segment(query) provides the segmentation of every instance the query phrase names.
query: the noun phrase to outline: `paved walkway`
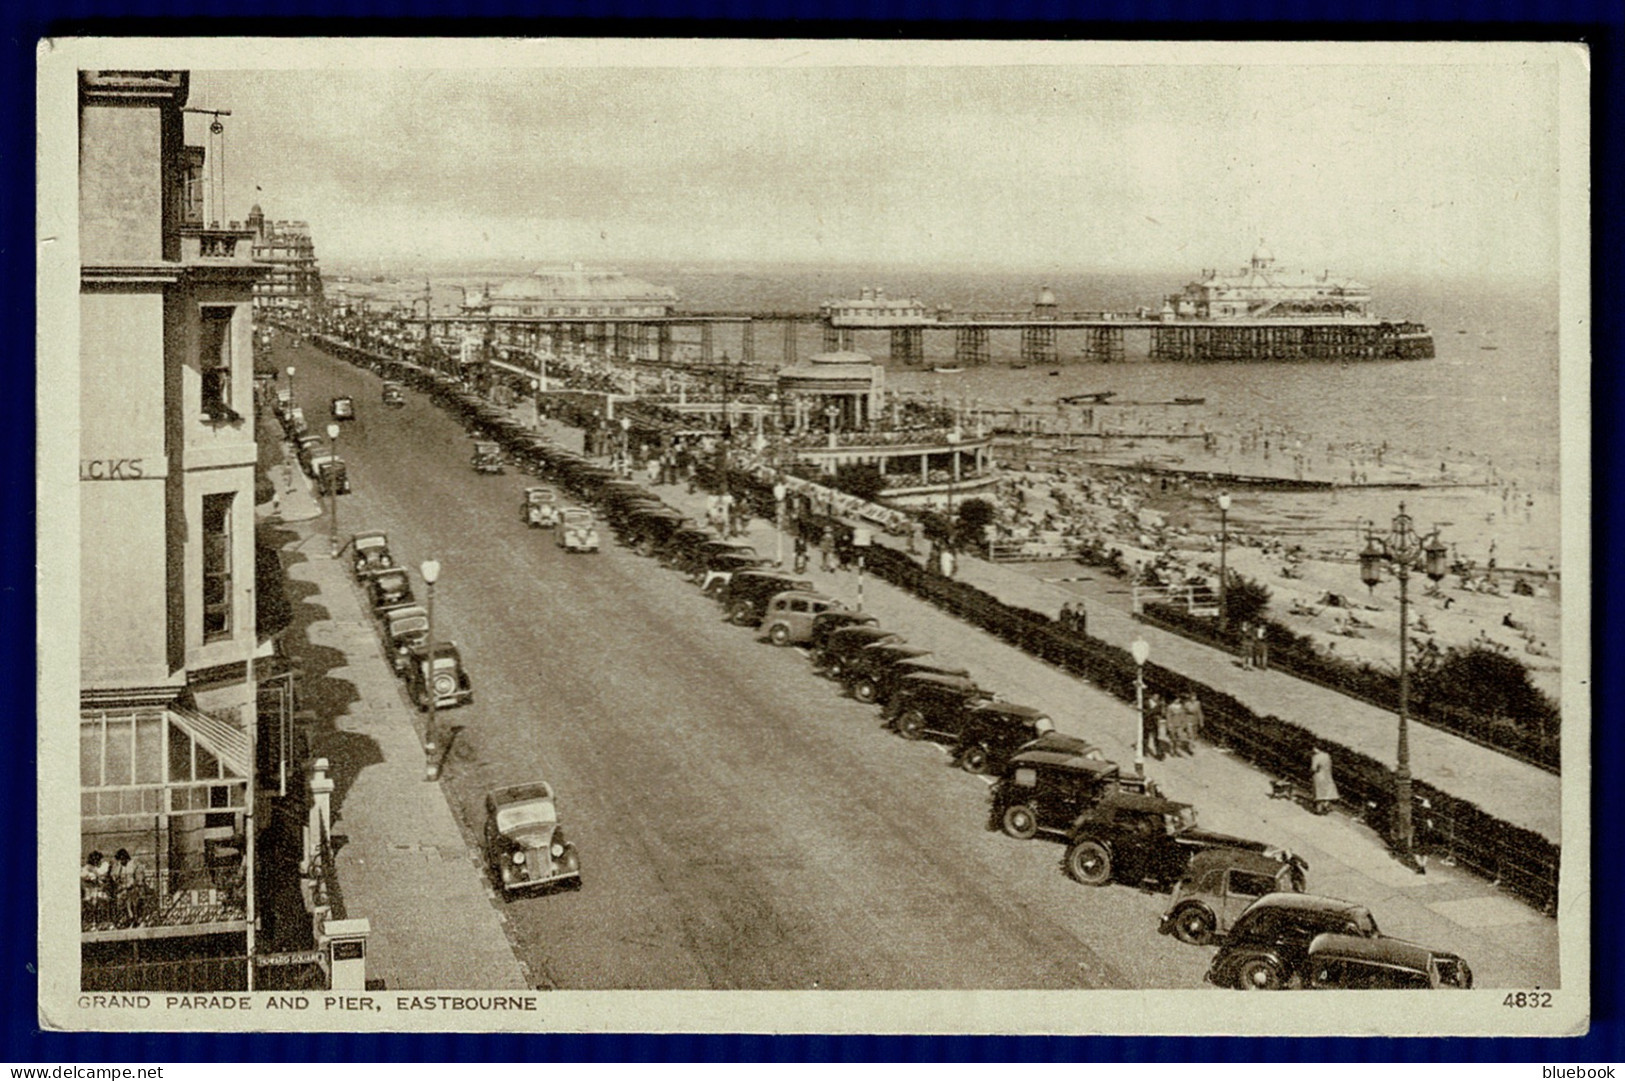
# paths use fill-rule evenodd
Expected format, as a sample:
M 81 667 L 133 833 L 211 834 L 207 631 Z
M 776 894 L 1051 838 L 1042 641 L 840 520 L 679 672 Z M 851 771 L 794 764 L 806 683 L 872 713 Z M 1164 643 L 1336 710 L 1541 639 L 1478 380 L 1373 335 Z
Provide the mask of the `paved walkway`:
M 425 782 L 420 715 L 405 704 L 345 559 L 329 559 L 326 511 L 311 495 L 307 480 L 296 466 L 282 475 L 272 515 L 299 538 L 285 546 L 283 560 L 295 599 L 296 623 L 309 648 L 294 651 L 305 667 L 301 706 L 316 713 L 312 756 L 329 758 L 335 780 L 333 824 L 336 872 L 348 916 L 371 922 L 368 975 L 392 989 L 518 989 L 533 986 L 511 948 L 478 857 L 465 840 L 438 784 Z

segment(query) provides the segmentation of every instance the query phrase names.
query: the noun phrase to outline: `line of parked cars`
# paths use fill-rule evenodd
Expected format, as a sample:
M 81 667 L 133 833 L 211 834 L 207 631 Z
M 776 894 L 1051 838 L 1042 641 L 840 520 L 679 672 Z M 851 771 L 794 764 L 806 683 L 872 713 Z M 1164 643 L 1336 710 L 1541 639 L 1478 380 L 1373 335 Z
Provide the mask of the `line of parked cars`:
M 371 530 L 355 533 L 346 547 L 352 558 L 352 570 L 378 623 L 384 650 L 396 674 L 404 679 L 409 699 L 421 710 L 428 710 L 431 700 L 437 710 L 465 705 L 474 700 L 471 681 L 456 642 L 440 640 L 430 644 L 428 610 L 417 602 L 409 570 L 391 556 L 386 532 Z
M 1206 977 L 1215 986 L 1243 989 L 1314 988 L 1471 988 L 1473 975 L 1461 957 L 1382 935 L 1368 910 L 1353 903 L 1308 893 L 1307 861 L 1282 847 L 1203 829 L 1193 806 L 1164 797 L 1153 782 L 1112 762 L 1088 740 L 1061 734 L 1044 710 L 1006 701 L 978 684 L 967 669 L 917 646 L 836 598 L 821 594 L 810 580 L 777 569 L 745 542 L 717 537 L 642 485 L 567 450 L 525 428 L 473 393 L 442 384 L 438 396 L 479 433 L 497 440 L 529 472 L 543 474 L 585 502 L 594 502 L 603 520 L 625 546 L 677 570 L 719 601 L 729 621 L 757 630 L 773 645 L 804 647 L 816 668 L 858 700 L 880 705 L 882 718 L 903 738 L 941 743 L 961 769 L 991 777 L 989 826 L 1017 839 L 1047 838 L 1065 844 L 1065 873 L 1083 885 L 1151 886 L 1172 893 L 1159 928 L 1184 943 L 1218 947 Z M 532 495 L 526 490 L 521 513 L 531 523 Z

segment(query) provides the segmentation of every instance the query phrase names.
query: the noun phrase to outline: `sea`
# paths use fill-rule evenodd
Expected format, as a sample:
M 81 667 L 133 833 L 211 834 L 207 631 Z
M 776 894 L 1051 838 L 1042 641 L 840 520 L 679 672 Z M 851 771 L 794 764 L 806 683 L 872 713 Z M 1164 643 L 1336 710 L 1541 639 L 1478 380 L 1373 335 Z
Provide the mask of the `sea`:
M 1415 476 L 1446 474 L 1458 485 L 1405 495 L 1379 488 L 1326 495 L 1242 497 L 1231 521 L 1245 529 L 1250 510 L 1261 528 L 1289 519 L 1338 531 L 1393 517 L 1400 498 L 1424 529 L 1438 523 L 1465 556 L 1530 567 L 1558 566 L 1560 462 L 1565 420 L 1559 406 L 1559 316 L 1556 282 L 1414 278 L 1368 280 L 1377 315 L 1426 323 L 1433 331 L 1437 357 L 1423 361 L 1180 364 L 1148 361 L 1131 333 L 1124 362 L 1103 363 L 1082 359 L 1083 335 L 1061 332 L 1058 363 L 1019 369 L 1019 333 L 990 333 L 990 364 L 952 373 L 931 370 L 955 365 L 951 333 L 928 333 L 923 367 L 888 366 L 887 387 L 972 405 L 1042 407 L 1064 396 L 1109 391 L 1128 400 L 1204 399 L 1199 422 L 1205 430 L 1224 433 L 1255 454 L 1267 439 L 1281 452 L 1321 457 L 1320 468 L 1382 448 L 1386 466 L 1408 461 Z M 622 264 L 615 269 L 677 291 L 680 310 L 717 313 L 816 312 L 821 303 L 872 288 L 962 312 L 1028 310 L 1041 287 L 1052 290 L 1062 311 L 1154 308 L 1191 278 L 1189 270 L 1164 274 L 983 272 L 897 267 L 722 267 Z M 456 307 L 463 289 L 493 285 L 536 269 L 515 265 L 357 268 L 346 288 L 354 294 L 404 298 L 432 283 L 436 309 Z M 785 347 L 780 327 L 757 328 L 753 345 L 758 362 L 778 363 Z M 824 349 L 821 326 L 800 323 L 795 346 L 801 360 Z M 853 347 L 885 361 L 890 337 L 885 331 L 857 333 Z M 719 327 L 713 349 L 739 356 L 738 330 Z M 327 267 L 329 296 L 342 269 Z M 1224 470 L 1224 463 L 1204 462 L 1200 467 Z

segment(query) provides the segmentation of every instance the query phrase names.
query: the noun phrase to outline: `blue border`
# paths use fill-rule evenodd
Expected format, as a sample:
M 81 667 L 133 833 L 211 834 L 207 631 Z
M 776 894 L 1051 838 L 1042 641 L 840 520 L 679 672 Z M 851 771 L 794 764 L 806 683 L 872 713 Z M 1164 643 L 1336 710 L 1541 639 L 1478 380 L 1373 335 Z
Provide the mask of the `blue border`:
M 1614 253 L 1625 251 L 1619 223 L 1622 165 L 1621 50 L 1625 8 L 1618 0 L 1333 0 L 823 0 L 561 0 L 532 4 L 505 0 L 192 0 L 3 0 L 4 37 L 0 55 L 0 246 L 7 270 L 0 278 L 0 332 L 5 346 L 0 421 L 0 635 L 12 661 L 0 691 L 0 839 L 0 1007 L 4 1016 L 0 1060 L 54 1062 L 244 1060 L 417 1061 L 1022 1061 L 1621 1061 L 1625 1055 L 1620 1013 L 1620 811 L 1621 733 L 1616 723 L 1621 676 L 1605 659 L 1620 656 L 1620 631 L 1605 618 L 1619 594 L 1617 568 L 1619 446 L 1607 438 L 1620 413 L 1621 287 Z M 690 1036 L 62 1035 L 37 1030 L 35 808 L 33 647 L 35 616 L 33 468 L 34 221 L 34 47 L 40 37 L 80 33 L 161 35 L 534 34 L 620 35 L 634 18 L 640 34 L 695 36 L 1195 38 L 1579 40 L 1591 45 L 1594 68 L 1593 175 L 1595 337 L 1594 424 L 1597 729 L 1595 734 L 1593 1020 L 1588 1036 L 1566 1039 L 1483 1039 L 975 1038 Z

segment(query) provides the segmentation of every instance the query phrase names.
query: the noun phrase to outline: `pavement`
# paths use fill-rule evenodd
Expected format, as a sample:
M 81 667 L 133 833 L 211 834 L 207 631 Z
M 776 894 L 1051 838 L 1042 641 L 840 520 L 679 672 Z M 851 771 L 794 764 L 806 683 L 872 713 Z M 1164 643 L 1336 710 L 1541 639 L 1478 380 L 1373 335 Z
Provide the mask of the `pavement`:
M 298 465 L 291 462 L 282 471 L 269 516 L 296 537 L 283 549 L 283 560 L 296 602 L 296 632 L 307 648 L 289 647 L 304 669 L 300 707 L 316 713 L 311 756 L 329 758 L 335 781 L 333 821 L 336 873 L 346 917 L 370 920 L 368 977 L 387 988 L 520 989 L 533 986 L 514 954 L 477 855 L 464 838 L 439 785 L 425 782 L 421 716 L 406 704 L 381 648 L 375 625 L 350 577 L 348 560 L 329 558 L 329 522 Z

